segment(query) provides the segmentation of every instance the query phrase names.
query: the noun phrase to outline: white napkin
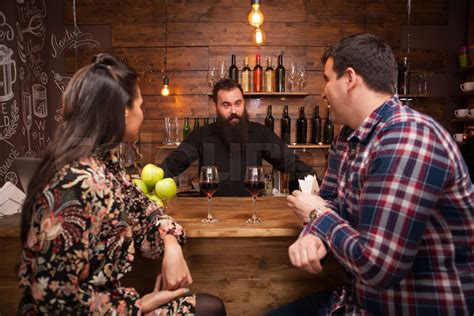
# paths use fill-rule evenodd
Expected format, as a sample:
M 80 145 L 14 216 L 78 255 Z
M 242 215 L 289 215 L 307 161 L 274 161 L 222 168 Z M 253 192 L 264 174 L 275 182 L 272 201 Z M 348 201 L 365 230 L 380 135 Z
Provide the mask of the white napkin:
M 319 191 L 319 184 L 318 184 L 316 176 L 310 175 L 306 175 L 304 179 L 300 179 L 298 180 L 300 188 L 301 191 L 307 193 L 313 194 L 317 194 Z
M 14 214 L 20 211 L 25 195 L 20 189 L 10 182 L 6 182 L 2 188 L 0 188 L 0 218 L 4 216 Z

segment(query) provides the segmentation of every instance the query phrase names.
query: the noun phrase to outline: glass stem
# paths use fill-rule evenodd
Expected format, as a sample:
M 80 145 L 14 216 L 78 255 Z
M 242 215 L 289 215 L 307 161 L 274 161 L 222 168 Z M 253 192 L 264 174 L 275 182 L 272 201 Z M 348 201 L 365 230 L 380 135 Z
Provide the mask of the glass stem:
M 252 195 L 253 209 L 253 214 L 252 218 L 255 219 L 257 218 L 256 211 L 256 201 L 257 197 L 256 195 Z
M 207 218 L 210 219 L 214 218 L 213 217 L 211 211 L 212 195 L 208 195 L 208 214 Z

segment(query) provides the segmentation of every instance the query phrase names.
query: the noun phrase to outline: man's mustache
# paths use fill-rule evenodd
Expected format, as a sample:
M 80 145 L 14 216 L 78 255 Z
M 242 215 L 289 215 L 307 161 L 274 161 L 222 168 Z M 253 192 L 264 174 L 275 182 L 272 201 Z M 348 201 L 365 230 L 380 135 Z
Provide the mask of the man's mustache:
M 234 113 L 235 114 L 231 114 L 227 119 L 228 122 L 229 120 L 229 123 L 232 119 L 236 119 L 235 118 L 240 120 L 241 118 L 242 117 L 238 115 Z

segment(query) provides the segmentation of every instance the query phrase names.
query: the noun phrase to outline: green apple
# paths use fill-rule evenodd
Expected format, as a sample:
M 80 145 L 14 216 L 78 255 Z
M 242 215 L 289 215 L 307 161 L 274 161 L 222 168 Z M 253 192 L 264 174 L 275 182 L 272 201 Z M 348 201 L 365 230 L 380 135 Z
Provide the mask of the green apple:
M 172 197 L 176 194 L 177 189 L 175 181 L 171 178 L 166 178 L 157 182 L 155 186 L 155 191 L 159 198 L 162 199 L 168 199 Z
M 161 207 L 164 207 L 164 205 L 161 199 L 157 196 L 153 194 L 149 194 L 146 196 L 156 204 Z
M 154 187 L 156 183 L 162 179 L 163 179 L 164 173 L 163 169 L 160 168 L 155 165 L 150 163 L 150 164 L 145 165 L 141 173 L 141 180 L 150 188 Z
M 141 190 L 144 194 L 148 194 L 149 192 L 146 184 L 140 179 L 132 179 L 133 183 L 139 188 L 137 189 Z

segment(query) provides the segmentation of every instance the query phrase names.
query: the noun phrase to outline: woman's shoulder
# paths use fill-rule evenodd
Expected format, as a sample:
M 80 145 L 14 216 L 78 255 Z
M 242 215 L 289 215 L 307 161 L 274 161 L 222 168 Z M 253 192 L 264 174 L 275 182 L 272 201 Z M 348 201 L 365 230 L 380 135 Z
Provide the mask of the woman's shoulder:
M 87 156 L 75 161 L 69 163 L 62 167 L 55 175 L 52 182 L 60 185 L 67 188 L 68 187 L 78 186 L 78 185 L 82 187 L 87 184 L 101 182 L 106 176 L 106 168 L 104 162 L 97 158 L 93 156 Z

